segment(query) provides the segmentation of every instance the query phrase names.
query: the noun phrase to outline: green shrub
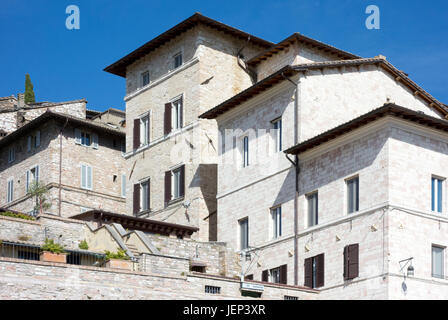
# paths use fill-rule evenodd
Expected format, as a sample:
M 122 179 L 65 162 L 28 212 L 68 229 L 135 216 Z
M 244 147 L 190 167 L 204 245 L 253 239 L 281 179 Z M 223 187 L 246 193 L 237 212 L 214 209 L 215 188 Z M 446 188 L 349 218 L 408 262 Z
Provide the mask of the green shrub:
M 105 250 L 106 258 L 106 260 L 114 259 L 125 260 L 129 260 L 129 258 L 126 253 L 123 249 L 118 249 L 118 250 L 116 253 Z
M 5 216 L 22 219 L 27 220 L 37 220 L 33 217 L 22 213 L 15 213 L 7 211 L 5 212 L 0 212 L 0 216 Z
M 42 247 L 43 252 L 44 251 L 47 251 L 58 254 L 63 253 L 65 252 L 64 247 L 57 243 L 55 243 L 53 239 L 45 239 L 45 243 Z
M 79 244 L 79 246 L 78 244 L 79 249 L 86 250 L 90 249 L 89 248 L 88 244 L 86 240 L 82 240 Z

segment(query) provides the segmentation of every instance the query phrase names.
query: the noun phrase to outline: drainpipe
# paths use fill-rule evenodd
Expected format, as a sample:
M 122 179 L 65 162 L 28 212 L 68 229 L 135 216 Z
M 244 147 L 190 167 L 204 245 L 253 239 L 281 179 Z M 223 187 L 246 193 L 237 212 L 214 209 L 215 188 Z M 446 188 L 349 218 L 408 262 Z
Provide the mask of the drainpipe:
M 299 186 L 299 175 L 300 171 L 298 154 L 294 156 L 294 160 L 292 160 L 286 155 L 287 159 L 292 163 L 295 169 L 295 185 L 294 208 L 294 285 L 298 286 L 298 266 L 299 262 L 298 245 L 298 208 Z M 287 80 L 293 84 L 296 89 L 295 91 L 294 108 L 294 145 L 298 144 L 299 140 L 299 119 L 300 97 L 301 99 L 300 88 L 301 81 L 300 74 L 297 83 L 287 77 L 282 73 L 282 76 Z
M 59 162 L 59 187 L 58 194 L 59 192 L 58 199 L 59 197 L 58 204 L 58 215 L 61 216 L 61 200 L 62 172 L 62 143 L 63 131 L 66 126 L 68 123 L 68 119 L 67 117 L 65 123 L 63 126 L 60 131 L 59 152 L 59 157 L 60 155 Z

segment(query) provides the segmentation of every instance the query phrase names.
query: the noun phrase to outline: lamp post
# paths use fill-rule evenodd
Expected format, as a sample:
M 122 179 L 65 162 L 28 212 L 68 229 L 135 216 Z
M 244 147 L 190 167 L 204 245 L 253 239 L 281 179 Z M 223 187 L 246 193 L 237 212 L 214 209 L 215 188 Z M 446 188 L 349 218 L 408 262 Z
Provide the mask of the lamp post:
M 405 280 L 407 275 L 409 277 L 415 276 L 414 275 L 414 268 L 412 264 L 413 257 L 410 257 L 410 258 L 399 261 L 400 268 L 400 272 L 403 273 Z M 408 268 L 407 269 L 405 274 L 404 269 L 404 268 L 409 264 Z

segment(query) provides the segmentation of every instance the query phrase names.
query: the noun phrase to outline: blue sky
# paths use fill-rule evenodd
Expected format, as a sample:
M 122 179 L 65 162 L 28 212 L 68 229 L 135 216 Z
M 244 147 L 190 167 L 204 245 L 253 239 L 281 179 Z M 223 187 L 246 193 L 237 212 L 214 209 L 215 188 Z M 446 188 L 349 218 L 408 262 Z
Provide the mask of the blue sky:
M 448 1 L 436 0 L 427 1 L 379 0 L 314 0 L 275 1 L 269 0 L 247 1 L 241 0 L 213 1 L 143 1 L 131 0 L 123 1 L 101 0 L 2 0 L 2 8 L 0 12 L 0 37 L 2 44 L 0 51 L 0 96 L 6 96 L 24 91 L 25 74 L 30 73 L 37 101 L 61 101 L 86 98 L 90 109 L 103 110 L 112 107 L 124 109 L 125 82 L 123 78 L 101 71 L 107 66 L 196 12 L 200 13 L 270 41 L 278 42 L 294 32 L 298 32 L 364 57 L 369 57 L 382 54 L 398 68 L 408 73 L 413 80 L 442 102 L 448 103 L 447 85 L 444 80 L 448 71 Z M 365 26 L 366 15 L 365 10 L 369 4 L 377 5 L 381 11 L 381 30 L 368 30 Z M 69 30 L 65 28 L 66 7 L 73 4 L 80 8 L 81 30 Z

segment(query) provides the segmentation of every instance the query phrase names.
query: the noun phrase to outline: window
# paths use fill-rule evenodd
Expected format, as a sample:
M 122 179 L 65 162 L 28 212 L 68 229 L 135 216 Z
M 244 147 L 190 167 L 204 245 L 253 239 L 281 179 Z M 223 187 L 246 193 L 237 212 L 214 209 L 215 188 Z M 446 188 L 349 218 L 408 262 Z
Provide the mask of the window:
M 248 218 L 246 218 L 239 221 L 240 233 L 240 249 L 243 250 L 247 249 L 249 246 L 249 233 Z
M 431 209 L 433 212 L 437 212 L 441 213 L 442 211 L 443 190 L 443 182 L 444 180 L 440 178 L 432 177 L 431 190 Z
M 183 124 L 182 113 L 183 112 L 182 99 L 175 100 L 177 101 L 172 102 L 172 128 L 174 129 L 178 129 L 182 128 Z
M 344 280 L 349 280 L 358 277 L 359 273 L 359 245 L 357 244 L 354 244 L 344 247 L 344 269 L 343 274 Z
M 147 115 L 141 118 L 140 119 L 140 146 L 144 146 L 148 144 L 149 144 L 150 135 L 149 114 L 147 114 Z
M 28 194 L 29 187 L 35 182 L 39 182 L 39 166 L 35 166 L 26 172 L 26 191 Z
M 283 284 L 287 284 L 287 265 L 282 265 L 282 266 L 268 270 L 264 270 L 262 273 L 262 280 L 263 282 L 267 282 Z
M 273 121 L 272 121 L 274 132 L 275 148 L 275 152 L 279 152 L 282 151 L 282 122 L 281 118 L 280 118 Z
M 359 211 L 359 177 L 355 177 L 346 181 L 347 187 L 347 209 L 349 214 L 352 213 Z
M 212 294 L 220 294 L 221 292 L 221 287 L 212 286 L 206 285 L 205 288 L 205 293 Z
M 269 282 L 276 283 L 280 283 L 280 268 L 273 268 L 275 269 L 271 269 L 270 272 L 271 281 Z
M 149 180 L 142 183 L 141 182 L 140 189 L 141 194 L 140 199 L 141 199 L 140 208 L 141 211 L 145 211 L 149 210 Z
M 124 199 L 126 196 L 126 174 L 122 174 L 121 177 L 121 195 Z
M 92 167 L 91 167 L 87 165 L 81 165 L 81 188 L 91 190 L 92 188 Z
M 247 136 L 246 135 L 243 139 L 243 167 L 245 167 L 249 166 L 249 137 Z
M 445 249 L 444 247 L 436 246 L 432 245 L 432 277 L 440 278 L 443 279 L 444 277 L 444 259 Z
M 180 168 L 179 168 L 172 171 L 172 193 L 173 199 L 177 199 L 177 198 L 181 197 L 181 172 Z
M 75 129 L 75 143 L 84 146 L 89 147 L 93 147 L 94 149 L 98 149 L 98 135 L 96 134 L 91 133 L 79 130 L 80 129 Z
M 150 82 L 149 71 L 146 71 L 142 73 L 141 76 L 142 87 L 143 87 L 149 84 Z
M 14 186 L 13 179 L 9 179 L 7 183 L 7 203 L 12 202 L 14 197 L 13 192 L 14 194 L 14 189 L 13 184 Z
M 305 259 L 304 268 L 304 285 L 311 288 L 316 288 L 324 286 L 324 254 L 320 254 L 320 255 Z
M 174 69 L 175 69 L 181 66 L 183 62 L 182 52 L 180 52 L 173 56 L 174 60 Z
M 185 166 L 183 165 L 170 171 L 165 172 L 165 203 L 167 206 L 169 202 L 173 200 L 182 198 L 185 194 L 184 189 L 185 191 Z
M 316 192 L 307 196 L 308 206 L 308 227 L 311 227 L 318 224 L 318 193 Z
M 272 227 L 272 238 L 275 238 L 273 239 L 280 237 L 282 234 L 282 218 L 281 207 L 277 207 L 273 209 L 271 209 Z
M 10 163 L 14 161 L 15 159 L 15 151 L 14 147 L 10 147 L 12 148 L 9 148 L 8 155 L 8 163 Z

